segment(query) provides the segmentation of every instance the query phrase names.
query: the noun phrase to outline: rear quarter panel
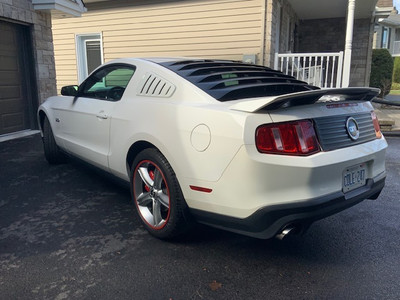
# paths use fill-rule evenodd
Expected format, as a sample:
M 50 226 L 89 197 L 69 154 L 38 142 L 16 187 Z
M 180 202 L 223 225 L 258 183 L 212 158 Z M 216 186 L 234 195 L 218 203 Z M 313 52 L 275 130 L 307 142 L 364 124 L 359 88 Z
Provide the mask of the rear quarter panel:
M 129 84 L 121 102 L 115 109 L 111 125 L 109 165 L 114 174 L 127 180 L 129 175 L 126 166 L 126 158 L 128 150 L 135 142 L 146 141 L 154 145 L 168 160 L 175 172 L 184 192 L 193 179 L 200 179 L 206 181 L 217 181 L 243 143 L 243 131 L 246 113 L 232 111 L 228 109 L 229 105 L 216 101 L 184 79 L 166 69 L 162 68 L 153 72 L 172 83 L 177 87 L 174 94 L 169 98 L 141 96 L 137 93 L 141 80 L 148 70 L 143 66 L 138 65 L 137 71 Z M 196 139 L 203 141 L 209 139 L 209 145 L 204 149 L 195 149 Z M 201 132 L 196 134 L 193 130 L 199 126 L 203 128 L 208 128 L 209 134 Z

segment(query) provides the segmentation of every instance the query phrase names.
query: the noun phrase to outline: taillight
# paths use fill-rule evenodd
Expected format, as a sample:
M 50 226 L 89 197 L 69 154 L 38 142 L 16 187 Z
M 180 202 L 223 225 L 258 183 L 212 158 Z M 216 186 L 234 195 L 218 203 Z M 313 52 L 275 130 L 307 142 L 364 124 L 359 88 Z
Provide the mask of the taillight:
M 374 111 L 372 111 L 371 114 L 372 119 L 376 135 L 376 138 L 380 139 L 382 136 L 378 119 Z
M 319 152 L 320 150 L 312 122 L 307 120 L 281 123 L 267 124 L 259 126 L 256 131 L 256 146 L 259 152 L 273 154 L 296 155 L 310 155 Z

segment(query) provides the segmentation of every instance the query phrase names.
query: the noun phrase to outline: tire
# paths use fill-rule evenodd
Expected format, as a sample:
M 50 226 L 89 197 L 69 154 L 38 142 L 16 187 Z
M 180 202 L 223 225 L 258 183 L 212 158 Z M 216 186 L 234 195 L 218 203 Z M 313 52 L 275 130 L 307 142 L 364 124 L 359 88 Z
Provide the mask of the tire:
M 60 149 L 57 145 L 55 141 L 54 136 L 48 119 L 47 116 L 44 120 L 43 127 L 43 141 L 44 151 L 45 157 L 49 164 L 57 164 L 64 163 L 66 159 L 64 153 L 62 153 Z
M 137 155 L 132 165 L 131 172 L 131 193 L 136 210 L 146 229 L 154 236 L 161 239 L 172 239 L 181 236 L 189 231 L 193 227 L 193 222 L 187 205 L 185 201 L 177 179 L 175 173 L 166 159 L 158 150 L 150 148 L 144 150 Z

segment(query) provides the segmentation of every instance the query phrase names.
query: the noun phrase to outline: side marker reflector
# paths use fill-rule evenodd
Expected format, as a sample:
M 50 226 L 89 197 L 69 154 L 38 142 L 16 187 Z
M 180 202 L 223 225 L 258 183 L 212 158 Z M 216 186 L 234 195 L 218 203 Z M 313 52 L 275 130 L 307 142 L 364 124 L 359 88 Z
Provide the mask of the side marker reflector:
M 190 188 L 193 190 L 201 192 L 210 193 L 212 192 L 212 189 L 202 187 L 194 186 L 190 185 Z

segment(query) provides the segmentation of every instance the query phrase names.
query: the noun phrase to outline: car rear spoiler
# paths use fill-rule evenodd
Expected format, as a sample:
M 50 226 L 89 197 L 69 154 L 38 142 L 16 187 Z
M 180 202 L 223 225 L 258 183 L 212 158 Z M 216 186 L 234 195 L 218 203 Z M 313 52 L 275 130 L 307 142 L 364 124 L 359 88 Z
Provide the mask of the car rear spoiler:
M 249 99 L 247 100 L 235 101 L 236 103 L 230 106 L 231 110 L 243 111 L 252 113 L 262 109 L 271 110 L 315 103 L 319 101 L 321 102 L 352 101 L 370 101 L 376 97 L 380 92 L 380 90 L 376 88 L 336 88 L 334 89 L 321 89 L 287 94 L 276 96 Z

